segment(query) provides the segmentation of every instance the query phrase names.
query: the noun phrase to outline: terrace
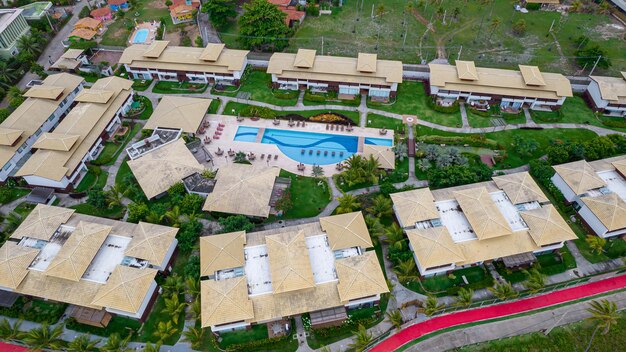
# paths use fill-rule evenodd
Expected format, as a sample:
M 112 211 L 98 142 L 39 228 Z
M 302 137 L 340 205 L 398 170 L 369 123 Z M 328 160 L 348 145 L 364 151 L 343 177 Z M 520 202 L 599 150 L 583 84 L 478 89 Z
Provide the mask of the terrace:
M 122 263 L 125 257 L 124 253 L 131 241 L 132 238 L 112 235 L 109 235 L 105 240 L 103 244 L 82 277 L 85 280 L 101 283 L 106 283 L 111 274 L 118 264 Z
M 148 153 L 174 141 L 178 139 L 183 131 L 179 130 L 165 129 L 157 128 L 150 137 L 142 140 L 131 145 L 126 151 L 130 158 L 134 160 Z
M 456 200 L 448 200 L 435 203 L 440 215 L 441 222 L 448 230 L 455 243 L 478 239 L 468 220 L 460 208 L 460 206 Z

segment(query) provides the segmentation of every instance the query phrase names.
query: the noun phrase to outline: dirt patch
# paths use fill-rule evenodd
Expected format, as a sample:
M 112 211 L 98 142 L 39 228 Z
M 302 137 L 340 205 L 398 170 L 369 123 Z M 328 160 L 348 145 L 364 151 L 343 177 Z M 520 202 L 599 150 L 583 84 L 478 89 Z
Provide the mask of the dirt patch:
M 148 1 L 144 3 L 145 8 L 160 9 L 164 9 L 168 7 L 165 5 L 165 1 L 160 1 L 160 0 L 158 1 Z
M 97 64 L 101 62 L 107 62 L 111 64 L 112 65 L 119 62 L 119 60 L 122 54 L 122 52 L 118 51 L 108 51 L 100 50 L 95 55 L 91 56 L 93 57 L 89 60 L 95 64 Z
M 195 24 L 191 23 L 180 29 L 176 27 L 172 27 L 177 31 L 167 32 L 165 34 L 163 40 L 170 41 L 170 45 L 181 45 L 181 41 L 182 37 L 181 35 L 181 31 L 185 31 L 187 36 L 192 40 L 192 46 L 195 46 L 195 40 L 199 35 L 199 29 Z
M 605 24 L 597 26 L 591 29 L 591 31 L 598 34 L 603 40 L 607 40 L 612 38 L 623 39 L 625 38 L 625 27 L 619 24 L 615 23 L 611 23 L 609 24 Z

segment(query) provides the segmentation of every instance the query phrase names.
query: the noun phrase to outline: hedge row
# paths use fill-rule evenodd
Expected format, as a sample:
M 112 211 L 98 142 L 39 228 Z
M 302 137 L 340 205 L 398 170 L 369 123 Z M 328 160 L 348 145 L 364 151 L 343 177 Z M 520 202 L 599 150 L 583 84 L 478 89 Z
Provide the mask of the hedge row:
M 468 145 L 474 147 L 482 147 L 496 150 L 499 149 L 503 149 L 501 145 L 497 141 L 485 138 L 477 135 L 467 136 L 461 136 L 453 137 L 443 136 L 430 135 L 426 136 L 422 136 L 418 138 L 418 142 L 430 144 L 462 145 Z

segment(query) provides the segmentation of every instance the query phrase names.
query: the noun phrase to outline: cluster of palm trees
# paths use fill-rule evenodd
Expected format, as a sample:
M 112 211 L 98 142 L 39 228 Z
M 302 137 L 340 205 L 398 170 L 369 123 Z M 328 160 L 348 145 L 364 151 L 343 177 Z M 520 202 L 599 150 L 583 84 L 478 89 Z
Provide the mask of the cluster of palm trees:
M 340 175 L 342 180 L 349 186 L 366 183 L 377 184 L 381 174 L 379 161 L 371 155 L 367 158 L 358 154 L 354 154 L 343 162 L 346 168 Z
M 0 87 L 7 89 L 13 85 L 23 74 L 25 69 L 30 69 L 36 59 L 42 51 L 47 41 L 47 36 L 35 29 L 31 29 L 31 34 L 20 37 L 17 42 L 17 47 L 21 53 L 14 59 L 4 60 L 0 60 Z
M 184 279 L 175 273 L 167 278 L 162 286 L 164 291 L 164 307 L 162 312 L 171 318 L 169 321 L 160 321 L 154 334 L 159 340 L 159 344 L 178 332 L 178 326 L 181 313 L 185 312 L 187 307 L 195 320 L 198 321 L 201 315 L 201 306 L 198 297 L 200 290 L 200 281 L 193 277 L 188 277 Z M 204 330 L 197 325 L 183 332 L 183 340 L 190 343 L 193 349 L 197 349 L 201 346 L 204 336 Z M 192 298 L 191 303 L 181 302 L 180 297 L 183 293 Z

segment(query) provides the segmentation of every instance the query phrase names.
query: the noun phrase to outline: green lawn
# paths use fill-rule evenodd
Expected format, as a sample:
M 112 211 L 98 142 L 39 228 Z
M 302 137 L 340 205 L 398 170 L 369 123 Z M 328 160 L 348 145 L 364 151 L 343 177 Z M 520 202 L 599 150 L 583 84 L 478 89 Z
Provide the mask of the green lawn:
M 448 114 L 435 111 L 428 106 L 427 99 L 432 99 L 426 93 L 424 83 L 417 82 L 406 81 L 399 85 L 397 96 L 395 102 L 389 104 L 385 104 L 368 102 L 368 108 L 375 109 L 400 114 L 405 114 L 416 115 L 419 119 L 446 126 L 458 127 L 462 124 L 460 112 Z
M 551 145 L 556 141 L 571 142 L 582 142 L 597 136 L 594 132 L 583 129 L 545 129 L 543 130 L 511 130 L 487 133 L 483 135 L 489 139 L 494 140 L 506 148 L 506 156 L 501 163 L 496 164 L 496 169 L 505 169 L 512 168 L 527 164 L 531 160 L 541 157 L 545 152 L 545 148 Z M 514 150 L 513 143 L 515 136 L 519 136 L 522 138 L 531 138 L 538 142 L 538 148 L 530 155 L 521 155 Z M 472 134 L 462 134 L 445 132 L 422 126 L 416 128 L 416 136 L 430 135 L 451 136 L 469 136 Z
M 477 352 L 504 351 L 519 352 L 536 351 L 549 352 L 572 351 L 581 351 L 585 349 L 589 343 L 592 335 L 595 329 L 595 325 L 590 321 L 582 321 L 576 323 L 567 325 L 553 329 L 547 337 L 541 332 L 531 333 L 477 344 L 459 349 L 456 351 L 469 352 Z M 603 351 L 610 352 L 623 350 L 626 343 L 626 334 L 623 333 L 626 329 L 626 313 L 621 312 L 617 324 L 613 325 L 607 334 L 602 334 L 600 330 L 595 336 L 590 351 Z
M 159 21 L 164 18 L 167 32 L 178 31 L 177 27 L 173 25 L 168 9 L 165 7 L 163 2 L 147 0 L 137 0 L 135 6 L 126 12 L 124 18 L 120 19 L 116 19 L 113 23 L 107 25 L 107 30 L 102 37 L 101 45 L 116 46 L 127 46 L 132 29 L 135 25 L 135 19 L 138 23 L 145 22 L 154 20 Z M 135 16 L 136 13 L 140 16 Z
M 283 215 L 282 219 L 292 219 L 313 217 L 319 214 L 326 206 L 330 201 L 330 192 L 326 180 L 322 179 L 318 179 L 311 177 L 305 177 L 301 175 L 297 175 L 281 169 L 280 177 L 287 177 L 291 179 L 290 193 L 293 204 L 293 208 L 289 210 Z M 318 185 L 320 182 L 322 185 Z
M 121 142 L 110 141 L 106 142 L 104 148 L 98 157 L 98 158 L 92 161 L 92 164 L 97 165 L 113 165 L 122 152 L 124 152 L 126 146 L 132 139 L 142 128 L 142 124 L 134 124 L 124 136 L 124 141 L 120 143 Z
M 224 333 L 220 334 L 222 341 L 218 343 L 220 347 L 224 349 L 231 345 L 245 343 L 252 341 L 264 339 L 268 339 L 268 332 L 266 324 L 258 324 L 252 326 L 251 329 Z
M 90 204 L 86 203 L 76 205 L 68 207 L 74 209 L 75 209 L 77 213 L 113 219 L 120 219 L 124 216 L 125 208 L 121 207 L 106 208 L 97 208 Z
M 15 207 L 14 212 L 20 215 L 23 219 L 30 214 L 30 212 L 34 209 L 36 205 L 30 203 L 24 202 L 19 204 Z
M 251 100 L 263 102 L 279 106 L 294 106 L 297 102 L 298 92 L 288 92 L 289 98 L 284 98 L 280 97 L 280 94 L 274 94 L 271 83 L 271 75 L 259 70 L 251 70 L 245 74 L 245 75 L 241 82 L 239 89 L 236 91 L 221 92 L 214 89 L 212 91 L 213 94 L 229 96 L 236 96 L 239 94 L 244 93 L 249 94 L 249 99 Z
M 0 188 L 0 204 L 6 204 L 10 203 L 15 200 L 25 196 L 29 194 L 31 190 L 19 188 L 10 188 L 5 186 Z
M 144 108 L 139 115 L 140 116 L 133 116 L 131 117 L 136 118 L 140 120 L 146 120 L 150 118 L 153 112 L 153 108 L 152 103 L 149 98 L 139 95 L 137 101 L 141 102 L 144 107 Z
M 556 112 L 530 111 L 534 121 L 538 123 L 565 123 L 588 124 L 618 131 L 626 131 L 626 128 L 613 127 L 603 124 L 602 119 L 598 118 L 580 95 L 576 95 L 566 99 L 560 111 Z
M 371 113 L 368 113 L 366 127 L 377 128 L 383 128 L 396 131 L 396 132 L 400 131 L 404 129 L 404 125 L 402 120 Z
M 108 176 L 108 172 L 102 170 L 93 165 L 87 172 L 79 184 L 76 188 L 76 192 L 85 192 L 91 189 L 103 189 L 106 183 Z M 96 168 L 100 171 L 95 170 Z
M 153 93 L 164 94 L 200 94 L 205 92 L 208 86 L 207 84 L 197 83 L 184 82 L 172 81 L 158 81 L 154 86 L 152 90 Z
M 324 113 L 333 112 L 344 115 L 351 119 L 355 125 L 359 125 L 359 113 L 356 111 L 330 110 L 313 110 L 309 111 L 274 111 L 277 116 L 283 116 L 289 114 L 295 114 L 300 115 L 304 117 L 309 117 Z M 235 116 L 239 114 L 241 110 L 249 105 L 241 103 L 233 102 L 229 102 L 226 106 L 223 113 L 226 115 L 231 115 Z
M 489 287 L 493 285 L 493 279 L 483 266 L 476 266 L 474 267 L 464 268 L 453 271 L 452 276 L 444 274 L 421 279 L 421 286 L 419 282 L 409 282 L 406 287 L 416 292 L 424 294 L 432 294 L 438 296 L 454 295 L 460 288 L 466 286 L 475 290 L 477 289 Z M 465 276 L 470 285 L 464 285 L 463 276 Z
M 38 323 L 42 323 L 55 324 L 60 319 L 68 305 L 63 303 L 59 303 L 37 299 L 30 299 L 20 296 L 11 308 L 0 307 L 0 315 L 3 316 L 21 319 Z
M 326 104 L 333 105 L 340 105 L 358 107 L 361 102 L 361 95 L 357 95 L 352 99 L 338 99 L 338 92 L 330 91 L 326 93 L 313 93 L 306 91 L 303 97 L 303 104 L 306 106 L 313 106 Z
M 138 92 L 142 92 L 146 90 L 152 83 L 152 80 L 136 79 L 133 84 L 132 87 L 134 91 Z
M 514 114 L 502 114 L 502 116 L 481 116 L 473 112 L 469 109 L 467 109 L 468 121 L 471 127 L 480 128 L 493 127 L 491 120 L 493 119 L 502 118 L 506 124 L 522 124 L 526 122 L 525 117 L 523 113 L 512 115 Z
M 216 114 L 222 102 L 219 100 L 212 100 L 208 110 L 207 113 L 210 114 Z
M 67 321 L 66 328 L 82 333 L 88 333 L 104 337 L 108 337 L 112 334 L 117 333 L 122 337 L 126 337 L 131 331 L 134 335 L 138 331 L 142 324 L 138 320 L 120 316 L 113 316 L 107 327 L 101 328 L 78 323 L 72 319 Z

